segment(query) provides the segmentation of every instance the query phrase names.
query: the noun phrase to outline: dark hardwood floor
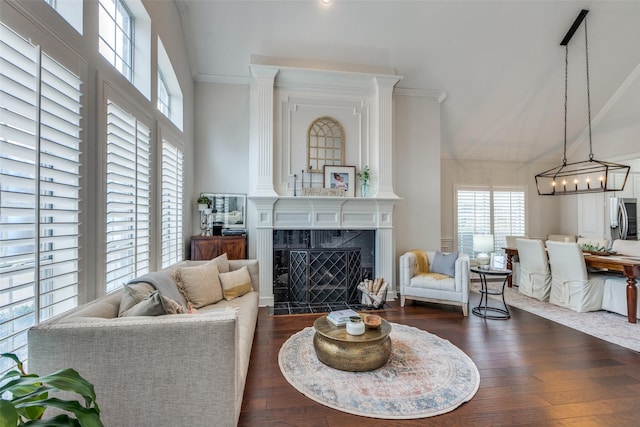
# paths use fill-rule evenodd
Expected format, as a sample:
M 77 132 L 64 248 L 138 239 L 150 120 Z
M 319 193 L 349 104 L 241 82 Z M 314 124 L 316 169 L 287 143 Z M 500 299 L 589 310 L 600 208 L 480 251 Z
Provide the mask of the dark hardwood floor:
M 281 375 L 277 360 L 280 346 L 294 333 L 312 324 L 318 315 L 270 316 L 266 308 L 261 308 L 255 336 L 239 425 L 244 426 L 442 426 L 640 426 L 640 354 L 633 351 L 590 336 L 512 307 L 512 318 L 506 321 L 481 319 L 475 316 L 463 317 L 460 308 L 420 303 L 401 309 L 396 301 L 391 309 L 381 314 L 388 320 L 417 327 L 449 340 L 469 355 L 477 365 L 481 376 L 480 388 L 473 399 L 452 412 L 431 418 L 412 420 L 380 420 L 351 415 L 318 404 L 298 392 Z M 479 297 L 472 293 L 471 306 L 477 305 Z

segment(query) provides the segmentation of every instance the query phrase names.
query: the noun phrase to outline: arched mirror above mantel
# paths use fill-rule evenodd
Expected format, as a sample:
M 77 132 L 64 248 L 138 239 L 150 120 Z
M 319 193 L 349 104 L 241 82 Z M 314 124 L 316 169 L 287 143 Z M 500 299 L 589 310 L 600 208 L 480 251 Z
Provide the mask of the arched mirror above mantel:
M 323 169 L 325 165 L 334 166 L 343 165 L 345 157 L 345 136 L 343 127 L 338 121 L 330 117 L 324 117 L 316 118 L 309 127 L 307 135 L 307 162 L 310 172 L 317 173 L 323 173 Z

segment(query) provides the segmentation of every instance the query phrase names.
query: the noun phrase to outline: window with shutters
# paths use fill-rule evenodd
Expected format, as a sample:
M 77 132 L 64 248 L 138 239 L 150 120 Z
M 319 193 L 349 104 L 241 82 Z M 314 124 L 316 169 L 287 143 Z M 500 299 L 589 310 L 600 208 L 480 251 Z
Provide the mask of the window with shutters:
M 500 251 L 506 244 L 506 235 L 526 235 L 526 223 L 525 188 L 475 187 L 456 187 L 457 235 L 457 250 L 474 257 L 473 244 L 473 234 L 494 234 L 494 251 Z
M 46 53 L 0 23 L 0 94 L 0 353 L 13 352 L 24 361 L 27 357 L 27 332 L 30 327 L 77 306 L 78 298 L 80 184 L 81 128 L 81 79 Z M 5 359 L 0 359 L 0 373 L 7 369 Z
M 106 292 L 117 289 L 130 280 L 149 271 L 150 253 L 150 129 L 134 115 L 112 101 L 107 99 L 106 196 Z
M 178 147 L 164 138 L 162 140 L 162 169 L 161 210 L 162 218 L 161 225 L 162 235 L 161 234 L 162 269 L 183 260 L 183 249 L 182 224 L 183 214 L 182 210 L 183 204 L 183 153 Z

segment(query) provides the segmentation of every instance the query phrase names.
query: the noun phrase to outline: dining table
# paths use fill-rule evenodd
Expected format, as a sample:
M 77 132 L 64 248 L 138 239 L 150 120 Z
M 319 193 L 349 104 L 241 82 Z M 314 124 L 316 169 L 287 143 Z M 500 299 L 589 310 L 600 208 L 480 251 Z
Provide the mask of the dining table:
M 600 254 L 589 252 L 584 253 L 586 267 L 589 267 L 622 273 L 626 278 L 627 287 L 626 288 L 627 307 L 628 323 L 637 323 L 636 315 L 637 305 L 637 293 L 636 278 L 640 276 L 640 257 L 629 256 L 613 254 Z M 512 259 L 519 254 L 516 247 L 503 247 L 507 260 L 507 269 L 513 270 Z M 509 277 L 507 286 L 512 288 L 512 277 Z

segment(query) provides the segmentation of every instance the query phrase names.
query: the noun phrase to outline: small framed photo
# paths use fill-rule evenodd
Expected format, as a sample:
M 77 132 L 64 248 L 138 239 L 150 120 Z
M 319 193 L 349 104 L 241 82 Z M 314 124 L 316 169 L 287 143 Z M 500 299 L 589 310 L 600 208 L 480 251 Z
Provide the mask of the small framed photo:
M 502 270 L 506 269 L 506 258 L 504 254 L 499 254 L 493 253 L 491 256 L 490 265 L 491 269 L 498 270 Z
M 331 166 L 325 165 L 323 169 L 324 173 L 324 187 L 328 189 L 334 189 L 340 191 L 344 191 L 346 197 L 355 197 L 356 178 L 355 171 L 355 166 Z

